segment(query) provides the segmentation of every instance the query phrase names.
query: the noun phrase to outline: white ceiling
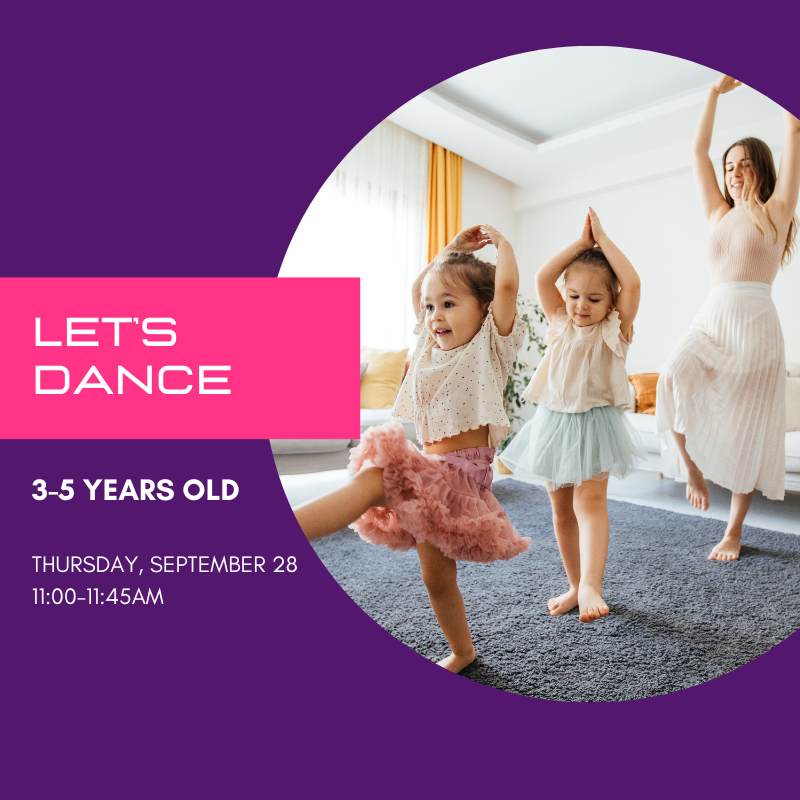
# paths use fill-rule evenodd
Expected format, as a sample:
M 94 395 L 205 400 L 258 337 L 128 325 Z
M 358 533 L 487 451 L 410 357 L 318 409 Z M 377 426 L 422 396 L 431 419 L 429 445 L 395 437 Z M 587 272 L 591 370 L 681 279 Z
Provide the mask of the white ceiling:
M 607 47 L 574 47 L 531 52 L 494 61 L 455 76 L 408 102 L 388 119 L 523 187 L 565 172 L 574 172 L 690 140 L 709 87 L 719 74 L 709 68 L 671 56 L 646 51 Z M 763 95 L 743 86 L 724 98 L 718 106 L 716 130 L 745 126 L 779 117 L 779 107 Z

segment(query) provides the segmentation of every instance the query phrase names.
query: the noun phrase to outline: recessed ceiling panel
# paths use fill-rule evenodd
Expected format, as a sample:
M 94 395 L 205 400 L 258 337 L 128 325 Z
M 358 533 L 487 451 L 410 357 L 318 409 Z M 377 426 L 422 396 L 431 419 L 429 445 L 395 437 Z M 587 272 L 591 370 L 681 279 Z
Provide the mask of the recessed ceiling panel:
M 609 47 L 572 47 L 537 51 L 494 61 L 464 72 L 434 87 L 435 93 L 537 144 L 709 85 L 720 73 L 686 60 L 648 51 Z

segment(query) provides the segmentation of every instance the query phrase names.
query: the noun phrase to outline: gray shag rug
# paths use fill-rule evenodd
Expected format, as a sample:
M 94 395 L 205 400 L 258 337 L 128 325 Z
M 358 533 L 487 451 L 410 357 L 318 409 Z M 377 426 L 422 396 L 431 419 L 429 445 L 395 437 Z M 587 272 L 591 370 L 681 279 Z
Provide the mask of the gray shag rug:
M 533 537 L 530 550 L 511 560 L 487 565 L 459 562 L 458 583 L 463 594 L 478 659 L 461 674 L 484 685 L 527 696 L 564 701 L 613 701 L 637 699 L 676 691 L 719 677 L 764 653 L 800 627 L 800 536 L 745 527 L 740 561 L 725 564 L 706 560 L 709 552 L 725 531 L 725 522 L 609 500 L 611 541 L 603 594 L 611 609 L 610 615 L 590 624 L 580 623 L 577 610 L 551 618 L 546 601 L 568 588 L 553 532 L 549 499 L 544 489 L 507 479 L 494 485 L 496 496 L 521 534 Z M 388 632 L 420 654 L 436 662 L 450 652 L 427 599 L 415 551 L 398 553 L 364 543 L 351 529 L 314 542 L 315 551 L 348 595 Z

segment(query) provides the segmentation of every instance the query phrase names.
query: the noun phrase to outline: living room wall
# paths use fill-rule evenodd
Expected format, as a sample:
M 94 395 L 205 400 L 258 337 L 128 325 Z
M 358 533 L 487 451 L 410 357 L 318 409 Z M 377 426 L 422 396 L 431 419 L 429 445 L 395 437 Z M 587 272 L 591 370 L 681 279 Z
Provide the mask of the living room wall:
M 535 269 L 554 253 L 578 237 L 589 203 L 595 208 L 607 232 L 629 257 L 642 279 L 642 301 L 635 325 L 636 335 L 628 357 L 629 372 L 657 372 L 700 308 L 711 286 L 706 253 L 708 236 L 692 174 L 688 170 L 678 175 L 651 180 L 627 187 L 595 192 L 590 196 L 550 204 L 518 214 L 518 255 L 522 274 L 521 291 L 526 295 L 535 296 L 534 277 Z M 800 259 L 799 255 L 779 273 L 773 288 L 773 296 L 784 332 L 787 362 L 800 362 L 800 318 L 795 309 L 795 298 L 800 295 Z
M 517 216 L 513 209 L 513 200 L 514 184 L 475 164 L 464 159 L 463 164 L 462 191 L 462 224 L 466 227 L 484 223 L 492 225 L 504 234 L 515 247 L 517 246 Z M 494 248 L 488 247 L 481 252 L 480 257 L 494 262 L 496 254 Z

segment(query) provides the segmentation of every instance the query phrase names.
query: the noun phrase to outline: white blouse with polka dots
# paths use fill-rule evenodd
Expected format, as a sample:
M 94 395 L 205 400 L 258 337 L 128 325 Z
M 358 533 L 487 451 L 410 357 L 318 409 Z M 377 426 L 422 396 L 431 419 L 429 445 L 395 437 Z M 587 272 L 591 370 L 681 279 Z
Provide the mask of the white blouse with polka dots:
M 517 312 L 510 335 L 501 336 L 497 330 L 491 307 L 479 331 L 468 343 L 449 350 L 442 350 L 423 326 L 408 369 L 391 414 L 401 419 L 414 421 L 418 441 L 432 443 L 485 425 L 489 425 L 489 446 L 495 449 L 511 429 L 503 404 L 503 392 L 515 358 L 523 343 L 526 327 Z

